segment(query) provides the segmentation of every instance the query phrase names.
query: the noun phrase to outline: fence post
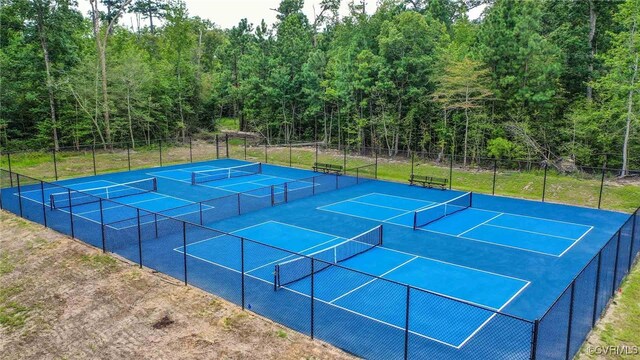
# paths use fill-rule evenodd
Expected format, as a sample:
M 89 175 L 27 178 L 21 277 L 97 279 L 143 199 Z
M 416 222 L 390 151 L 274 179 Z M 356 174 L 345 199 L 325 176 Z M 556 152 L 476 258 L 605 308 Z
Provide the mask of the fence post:
M 19 209 L 19 213 L 20 217 L 23 217 L 22 194 L 21 196 L 20 174 L 16 174 L 17 187 L 18 191 Z M 8 175 L 11 177 L 11 174 Z
M 160 140 L 158 141 L 159 147 L 159 157 L 160 167 L 164 166 L 163 165 L 162 152 L 162 140 Z
M 630 273 L 633 263 L 633 256 L 634 244 L 636 240 L 635 237 L 636 225 L 637 221 L 636 220 L 638 216 L 638 210 L 636 210 L 633 214 L 632 227 L 630 243 L 630 250 L 628 266 L 628 270 Z
M 139 260 L 139 267 L 142 268 L 142 253 L 141 236 L 141 232 L 140 213 L 140 209 L 138 208 L 136 209 L 137 217 L 137 230 L 138 240 Z
M 615 296 L 616 285 L 616 281 L 618 274 L 618 266 L 620 251 L 620 246 L 621 232 L 619 229 L 617 234 L 616 251 L 616 255 L 614 267 L 613 283 L 612 290 L 612 297 Z
M 290 142 L 289 143 L 289 167 L 292 167 L 292 146 Z
M 596 283 L 594 301 L 594 308 L 591 327 L 593 328 L 596 324 L 598 311 L 597 310 L 598 300 L 598 296 L 600 285 L 601 266 L 602 256 L 602 251 L 601 249 L 598 255 L 598 262 L 596 278 Z
M 414 173 L 414 170 L 415 156 L 413 152 L 411 154 L 411 174 L 413 177 Z
M 318 150 L 319 150 L 318 148 L 319 146 L 317 142 L 316 141 L 315 148 L 315 161 L 313 162 L 317 163 L 318 161 Z
M 240 238 L 241 246 L 241 298 L 242 310 L 245 310 L 245 265 L 244 258 L 245 260 L 244 251 L 244 238 Z
M 530 360 L 535 360 L 536 358 L 537 346 L 538 340 L 539 324 L 539 320 L 535 320 L 533 324 L 533 330 L 531 346 L 531 355 Z
M 316 185 L 315 181 L 316 177 L 314 177 L 316 176 L 312 177 L 312 195 L 315 195 L 315 189 Z
M 405 316 L 405 323 L 404 346 L 404 359 L 406 360 L 408 359 L 409 339 L 409 333 L 410 311 L 410 287 L 406 286 L 407 291 L 406 293 Z
M 375 156 L 375 166 L 374 175 L 375 179 L 378 179 L 378 154 L 375 148 L 373 149 Z
M 130 145 L 131 144 L 127 143 L 127 154 L 128 166 L 128 170 L 131 171 L 131 162 L 130 149 Z
M 347 146 L 345 143 L 344 147 L 344 151 L 343 164 L 343 168 L 346 173 L 347 165 Z
M 57 163 L 56 150 L 57 149 L 53 148 L 52 151 L 54 167 L 54 173 L 56 182 L 58 179 Z
M 265 163 L 268 163 L 268 145 L 266 137 L 265 140 Z
M 93 171 L 95 177 L 97 175 L 96 160 L 95 145 L 92 145 L 92 153 L 93 167 Z
M 216 159 L 219 159 L 219 137 L 217 133 L 215 136 L 216 155 Z
M 104 226 L 103 206 L 103 200 L 101 197 L 99 200 L 100 221 L 101 229 L 101 233 L 102 247 L 103 253 L 106 253 L 105 230 L 104 232 L 105 224 Z
M 190 163 L 193 163 L 192 145 L 192 138 L 193 137 L 189 136 L 189 155 Z
M 45 197 L 44 190 L 44 182 L 42 181 L 40 181 L 41 197 L 42 202 L 43 218 L 44 226 L 47 227 L 48 227 L 46 213 Z M 1 199 L 0 201 L 0 206 L 1 204 Z M 1 205 L 0 207 L 1 209 Z
M 230 158 L 229 149 L 229 137 L 228 133 L 225 133 L 225 140 L 226 154 L 226 158 Z
M 187 262 L 187 255 L 186 234 L 186 222 L 183 222 L 183 251 L 184 271 L 184 285 L 187 286 L 188 284 Z
M 545 202 L 546 187 L 547 181 L 547 179 L 548 165 L 545 161 L 544 166 L 544 172 L 543 185 L 542 198 L 542 202 Z
M 453 154 L 452 152 L 450 160 L 449 183 L 449 188 L 451 191 L 452 187 L 453 169 L 454 156 L 454 152 Z
M 247 138 L 248 137 L 244 136 L 244 160 L 248 159 L 247 158 Z
M 310 317 L 310 334 L 312 341 L 314 338 L 314 328 L 315 322 L 314 324 L 315 312 L 314 300 L 315 294 L 315 277 L 314 260 L 311 256 L 310 258 L 311 264 L 311 280 L 310 299 L 311 303 L 310 312 L 311 319 Z
M 601 177 L 601 181 L 599 193 L 598 205 L 598 209 L 602 208 L 601 207 L 601 204 L 603 192 L 604 183 L 606 168 L 606 162 L 605 165 L 603 165 Z
M 493 178 L 492 191 L 492 195 L 495 195 L 496 184 L 497 168 L 497 159 L 494 159 L 493 163 Z
M 7 152 L 8 170 L 9 172 L 10 186 L 13 187 L 13 179 L 11 175 L 12 174 L 12 170 L 11 159 L 10 152 Z
M 570 359 L 570 348 L 571 342 L 572 324 L 573 314 L 575 295 L 575 279 L 572 283 L 571 288 L 570 306 L 569 311 L 569 319 L 567 333 L 566 352 L 566 356 L 564 357 L 568 360 Z
M 74 238 L 75 238 L 74 224 L 73 217 L 73 207 L 71 195 L 71 189 L 68 189 L 69 205 L 70 224 L 71 232 L 71 237 Z

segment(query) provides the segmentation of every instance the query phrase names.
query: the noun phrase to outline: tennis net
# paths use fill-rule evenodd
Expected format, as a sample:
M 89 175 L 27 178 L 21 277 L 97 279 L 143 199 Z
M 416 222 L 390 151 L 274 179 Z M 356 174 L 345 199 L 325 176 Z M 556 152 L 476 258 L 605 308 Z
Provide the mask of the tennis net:
M 261 163 L 251 163 L 253 164 L 242 165 L 233 167 L 210 170 L 196 171 L 192 172 L 191 181 L 193 185 L 214 181 L 238 177 L 253 175 L 262 173 L 262 167 Z
M 425 208 L 419 209 L 414 213 L 414 230 L 432 223 L 445 217 L 464 210 L 472 206 L 472 192 L 467 193 L 455 198 L 439 204 L 429 206 Z
M 72 190 L 63 192 L 53 193 L 49 195 L 51 208 L 66 208 L 79 205 L 97 202 L 101 199 L 112 199 L 135 195 L 150 192 L 157 191 L 157 182 L 156 178 L 150 178 L 146 179 L 140 180 L 125 183 L 88 189 L 76 190 Z
M 311 254 L 280 263 L 275 266 L 275 289 L 303 279 L 330 267 L 381 245 L 383 241 L 383 229 L 381 224 L 373 229 L 333 246 Z M 314 259 L 321 261 L 312 261 Z

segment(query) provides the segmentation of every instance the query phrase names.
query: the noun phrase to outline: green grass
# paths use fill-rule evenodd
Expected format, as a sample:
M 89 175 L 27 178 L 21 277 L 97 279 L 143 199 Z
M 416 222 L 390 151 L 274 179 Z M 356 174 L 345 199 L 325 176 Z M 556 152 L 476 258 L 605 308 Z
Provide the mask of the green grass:
M 600 177 L 580 173 L 564 174 L 549 170 L 546 186 L 545 200 L 582 206 L 597 207 L 600 190 Z M 160 165 L 160 155 L 157 145 L 134 148 L 128 155 L 126 150 L 96 150 L 96 172 L 100 174 L 127 170 L 129 161 L 132 169 L 154 167 Z M 500 169 L 496 172 L 495 194 L 537 200 L 542 200 L 544 174 L 541 170 L 523 171 Z M 268 147 L 266 155 L 264 146 L 249 146 L 246 151 L 246 160 L 263 162 L 309 169 L 316 160 L 315 148 Z M 605 209 L 633 212 L 640 203 L 640 183 L 623 182 L 607 177 L 600 206 Z M 54 180 L 54 171 L 51 153 L 36 152 L 11 155 L 12 171 L 39 179 Z M 493 183 L 494 176 L 493 171 L 474 168 L 453 167 L 452 175 L 452 188 L 459 190 L 492 194 L 494 190 Z M 68 151 L 57 153 L 59 179 L 93 175 L 93 153 L 89 151 Z M 378 159 L 378 178 L 405 183 L 412 169 L 410 159 L 403 157 L 382 157 Z M 217 153 L 221 157 L 226 156 L 226 146 L 222 143 L 216 152 L 215 141 L 208 139 L 193 141 L 192 153 L 193 161 L 214 160 Z M 164 144 L 162 158 L 163 165 L 185 163 L 190 160 L 190 150 L 188 144 L 170 146 Z M 415 173 L 449 178 L 449 164 L 431 162 L 415 162 Z M 344 154 L 338 151 L 320 149 L 317 161 L 338 164 L 344 164 Z M 229 143 L 229 154 L 231 158 L 245 159 L 244 140 L 232 138 Z M 374 158 L 352 155 L 347 156 L 347 169 L 375 163 Z M 233 127 L 237 121 L 233 119 L 221 119 L 221 123 Z M 0 167 L 8 168 L 5 156 L 0 159 Z M 21 183 L 25 183 L 28 179 L 21 179 Z
M 28 317 L 30 310 L 29 308 L 12 299 L 23 291 L 23 287 L 19 285 L 14 285 L 12 286 L 4 286 L 0 287 L 0 326 L 13 330 L 24 325 L 26 320 Z
M 219 119 L 218 120 L 217 118 L 216 123 L 218 130 L 222 130 L 237 131 L 239 128 L 239 119 L 235 118 L 228 118 L 224 117 Z

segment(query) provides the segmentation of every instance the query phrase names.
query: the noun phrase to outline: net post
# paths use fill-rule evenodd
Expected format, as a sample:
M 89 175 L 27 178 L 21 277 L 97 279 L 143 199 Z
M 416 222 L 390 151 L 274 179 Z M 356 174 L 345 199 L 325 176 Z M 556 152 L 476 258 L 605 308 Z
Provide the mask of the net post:
M 103 212 L 103 200 L 101 197 L 99 200 L 100 221 L 101 231 L 101 235 L 102 249 L 103 253 L 106 253 L 106 245 L 105 232 L 104 228 L 105 228 Z
M 612 290 L 612 297 L 615 296 L 616 285 L 616 281 L 618 274 L 618 267 L 620 252 L 620 246 L 621 232 L 622 231 L 618 230 L 617 235 L 616 250 L 613 279 Z
M 237 201 L 238 215 L 241 215 L 241 203 L 240 194 L 239 192 L 235 194 L 237 194 Z
M 543 183 L 542 198 L 542 202 L 545 202 L 546 188 L 547 181 L 548 165 L 546 161 L 544 164 L 544 172 Z
M 241 261 L 241 300 L 242 310 L 245 310 L 246 306 L 245 305 L 245 259 L 244 238 L 240 238 Z
M 95 177 L 97 174 L 96 161 L 95 144 L 93 145 L 92 146 L 92 153 L 93 167 L 93 171 Z
M 598 209 L 602 208 L 601 207 L 601 204 L 603 192 L 604 183 L 606 168 L 606 161 L 605 164 L 603 166 L 601 176 L 601 182 L 599 192 L 598 205 Z
M 230 158 L 229 149 L 229 134 L 227 133 L 225 133 L 225 144 L 226 158 Z
M 592 329 L 595 325 L 597 320 L 598 311 L 597 313 L 598 297 L 598 296 L 600 289 L 601 264 L 602 260 L 602 251 L 601 249 L 598 255 L 598 263 L 596 276 L 595 289 L 593 312 L 592 320 L 591 325 Z
M 159 150 L 159 162 L 161 168 L 163 166 L 162 151 L 162 140 L 158 140 Z
M 570 351 L 571 339 L 572 329 L 573 313 L 575 297 L 575 278 L 571 285 L 571 292 L 569 312 L 568 327 L 567 332 L 566 353 L 565 357 L 566 359 L 570 359 Z
M 187 239 L 186 231 L 186 227 L 187 223 L 186 222 L 182 222 L 183 226 L 183 247 L 184 277 L 184 285 L 186 286 L 188 285 L 187 254 L 187 246 L 186 237 Z
M 244 160 L 248 159 L 247 158 L 247 139 L 246 134 L 243 139 L 244 145 L 243 144 L 244 150 Z
M 312 195 L 315 195 L 316 179 L 316 178 L 314 175 L 312 178 Z
M 20 174 L 16 174 L 17 187 L 18 191 L 19 212 L 20 217 L 24 217 L 23 214 L 22 196 L 21 193 Z M 11 173 L 10 176 L 11 178 Z
M 197 203 L 199 204 L 199 219 L 200 225 L 203 225 L 203 217 L 202 202 Z
M 73 217 L 73 206 L 71 196 L 71 189 L 69 189 L 67 190 L 69 201 L 69 211 L 70 219 L 71 237 L 74 238 L 75 238 L 74 224 Z
M 452 152 L 450 159 L 449 174 L 449 190 L 453 189 L 452 188 L 453 170 L 454 157 L 454 153 Z
M 312 341 L 314 338 L 314 331 L 315 325 L 314 321 L 315 317 L 315 276 L 314 261 L 313 257 L 309 257 L 311 264 L 311 278 L 310 301 L 310 334 Z
M 284 202 L 287 203 L 288 201 L 288 184 L 286 181 L 284 184 Z
M 48 227 L 47 221 L 46 210 L 44 190 L 44 182 L 40 180 L 41 199 L 43 215 L 43 220 L 45 228 L 46 227 Z M 0 206 L 1 204 L 1 198 L 0 200 Z M 0 207 L 1 209 L 1 205 Z
M 141 238 L 142 240 L 141 233 L 140 210 L 139 207 L 136 210 L 137 217 L 136 215 L 137 221 L 137 230 L 138 242 L 139 262 L 139 268 L 142 268 L 142 251 Z
M 405 317 L 404 340 L 404 359 L 407 360 L 409 351 L 409 337 L 410 315 L 410 296 L 411 288 L 408 286 L 406 286 L 407 292 L 406 290 L 405 309 Z
M 275 202 L 275 196 L 274 189 L 274 185 L 272 185 L 270 186 L 271 196 L 271 206 L 274 206 Z
M 219 138 L 217 133 L 215 136 L 216 153 L 216 159 L 219 159 Z
M 157 191 L 158 188 L 157 183 L 157 178 L 153 177 L 155 178 L 152 178 L 152 181 L 153 191 Z
M 414 231 L 417 230 L 417 211 L 414 211 L 413 228 Z
M 274 292 L 278 290 L 279 280 L 279 276 L 280 268 L 279 264 L 276 264 L 275 266 L 274 273 L 274 277 L 273 288 Z
M 128 171 L 131 171 L 131 162 L 130 149 L 130 145 L 131 144 L 127 143 L 127 155 L 128 167 Z
M 192 138 L 193 137 L 189 136 L 189 157 L 190 163 L 193 163 L 193 159 L 192 146 Z
M 54 166 L 54 171 L 55 179 L 57 182 L 58 178 L 57 161 L 56 150 L 54 147 L 52 150 L 52 154 Z
M 495 195 L 496 184 L 497 168 L 497 159 L 494 159 L 493 162 L 493 176 L 492 191 L 492 195 Z
M 530 358 L 531 360 L 535 360 L 536 358 L 537 347 L 538 343 L 539 325 L 539 320 L 536 319 L 533 324 L 532 334 L 531 349 L 530 354 L 531 354 Z

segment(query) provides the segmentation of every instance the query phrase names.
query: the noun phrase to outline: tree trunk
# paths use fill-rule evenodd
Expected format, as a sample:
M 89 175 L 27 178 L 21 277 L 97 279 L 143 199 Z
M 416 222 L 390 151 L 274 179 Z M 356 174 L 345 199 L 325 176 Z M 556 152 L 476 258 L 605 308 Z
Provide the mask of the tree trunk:
M 57 121 L 53 83 L 53 79 L 51 73 L 51 66 L 46 35 L 44 15 L 45 8 L 49 5 L 38 2 L 36 3 L 37 13 L 37 27 L 40 39 L 41 48 L 42 48 L 46 74 L 46 84 L 48 93 L 52 126 L 52 135 L 55 150 L 59 150 L 59 142 L 57 130 Z
M 627 176 L 629 171 L 629 161 L 628 157 L 629 153 L 629 143 L 631 127 L 631 123 L 634 117 L 633 110 L 633 96 L 634 90 L 638 69 L 638 53 L 636 53 L 634 61 L 634 70 L 631 82 L 631 89 L 628 94 L 627 109 L 625 132 L 624 136 L 623 147 L 623 161 L 622 165 L 621 176 Z
M 592 77 L 594 68 L 593 63 L 595 56 L 595 47 L 594 42 L 595 36 L 597 15 L 596 15 L 594 7 L 594 0 L 589 0 L 589 44 L 590 52 L 588 68 L 589 73 L 588 76 L 588 80 L 590 81 Z M 588 101 L 592 101 L 593 91 L 591 85 L 587 82 L 586 96 Z

